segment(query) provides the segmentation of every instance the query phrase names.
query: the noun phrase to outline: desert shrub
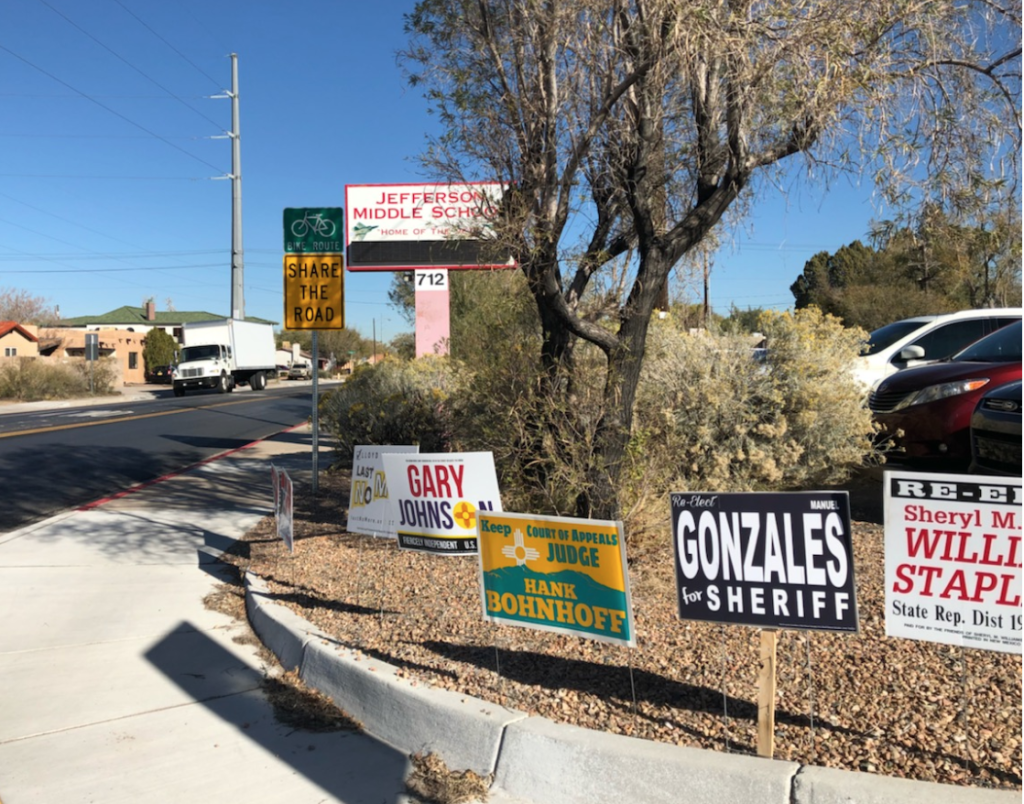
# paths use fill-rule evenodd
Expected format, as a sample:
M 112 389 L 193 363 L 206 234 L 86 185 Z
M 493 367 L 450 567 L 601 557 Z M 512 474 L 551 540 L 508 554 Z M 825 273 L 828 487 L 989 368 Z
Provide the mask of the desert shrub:
M 600 416 L 601 372 L 596 348 L 577 348 L 573 375 L 564 377 L 558 395 L 545 394 L 538 362 L 539 334 L 513 330 L 504 331 L 494 357 L 485 363 L 461 364 L 456 392 L 449 403 L 453 423 L 454 441 L 460 448 L 492 452 L 506 510 L 566 515 L 575 513 L 577 497 L 588 487 L 586 471 L 594 455 L 594 436 Z
M 0 398 L 27 401 L 68 399 L 90 395 L 90 370 L 92 374 L 92 388 L 94 394 L 103 395 L 113 394 L 118 369 L 112 359 L 95 360 L 91 368 L 85 360 L 58 362 L 34 358 L 22 358 L 0 364 Z
M 795 314 L 767 312 L 760 319 L 759 328 L 767 337 L 768 346 L 766 362 L 754 361 L 749 338 L 739 336 L 685 335 L 668 324 L 653 326 L 638 399 L 635 433 L 631 451 L 634 466 L 629 478 L 634 501 L 648 485 L 664 490 L 776 490 L 804 488 L 841 482 L 872 453 L 873 425 L 862 395 L 848 371 L 865 332 L 844 328 L 838 320 L 810 307 Z M 649 465 L 636 466 L 646 458 Z
M 343 385 L 331 391 L 321 402 L 319 412 L 323 425 L 334 436 L 339 464 L 350 463 L 354 447 L 361 444 L 394 445 L 418 444 L 422 452 L 448 452 L 452 441 L 450 417 L 446 404 L 454 381 L 451 361 L 445 358 L 431 358 L 411 362 L 389 359 L 377 364 L 358 367 Z

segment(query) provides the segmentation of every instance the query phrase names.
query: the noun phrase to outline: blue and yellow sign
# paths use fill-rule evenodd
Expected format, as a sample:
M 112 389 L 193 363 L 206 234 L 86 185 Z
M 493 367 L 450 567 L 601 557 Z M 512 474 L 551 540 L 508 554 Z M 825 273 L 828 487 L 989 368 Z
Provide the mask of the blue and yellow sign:
M 478 511 L 479 554 L 481 561 L 481 592 L 485 620 L 577 635 L 630 646 L 635 645 L 632 610 L 622 525 L 618 522 Z

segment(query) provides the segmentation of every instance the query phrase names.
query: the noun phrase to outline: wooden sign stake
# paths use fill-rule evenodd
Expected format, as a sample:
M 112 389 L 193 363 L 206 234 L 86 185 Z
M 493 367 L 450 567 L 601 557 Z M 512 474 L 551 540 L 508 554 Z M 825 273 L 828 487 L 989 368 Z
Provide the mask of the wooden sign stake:
M 776 698 L 776 656 L 778 633 L 775 629 L 763 629 L 761 633 L 760 648 L 760 656 L 761 664 L 759 676 L 758 709 L 758 756 L 772 758 L 774 751 L 775 702 Z

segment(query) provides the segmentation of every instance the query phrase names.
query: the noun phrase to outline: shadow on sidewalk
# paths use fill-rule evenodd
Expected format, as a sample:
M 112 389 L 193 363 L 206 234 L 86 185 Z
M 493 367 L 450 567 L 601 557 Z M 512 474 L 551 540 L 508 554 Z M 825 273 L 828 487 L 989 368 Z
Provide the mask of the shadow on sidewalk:
M 144 656 L 152 665 L 197 703 L 303 777 L 339 802 L 384 804 L 405 801 L 404 782 L 410 766 L 406 757 L 392 748 L 365 734 L 351 731 L 313 732 L 280 723 L 275 718 L 273 708 L 261 689 L 263 679 L 260 673 L 188 622 L 183 622 L 148 650 Z M 245 774 L 245 769 L 224 767 L 225 774 Z M 182 718 L 188 720 L 190 707 L 182 707 Z M 288 800 L 288 792 L 282 791 L 282 800 Z

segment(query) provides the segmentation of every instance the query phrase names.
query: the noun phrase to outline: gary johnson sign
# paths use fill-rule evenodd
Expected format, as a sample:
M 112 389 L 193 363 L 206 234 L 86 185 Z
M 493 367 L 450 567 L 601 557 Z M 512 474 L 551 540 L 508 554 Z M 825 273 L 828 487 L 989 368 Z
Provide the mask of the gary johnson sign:
M 671 503 L 678 605 L 680 618 L 770 628 L 791 628 L 854 632 L 858 630 L 848 496 L 846 492 L 768 493 L 711 493 L 691 492 L 671 494 Z
M 891 472 L 885 474 L 886 635 L 1020 654 L 1022 649 L 1021 580 L 1021 480 L 1012 478 Z
M 501 510 L 501 500 L 491 452 L 409 454 L 385 452 L 380 455 L 387 480 L 391 522 L 388 530 L 397 533 L 399 548 L 422 552 L 451 555 L 477 554 L 477 516 L 480 511 Z

